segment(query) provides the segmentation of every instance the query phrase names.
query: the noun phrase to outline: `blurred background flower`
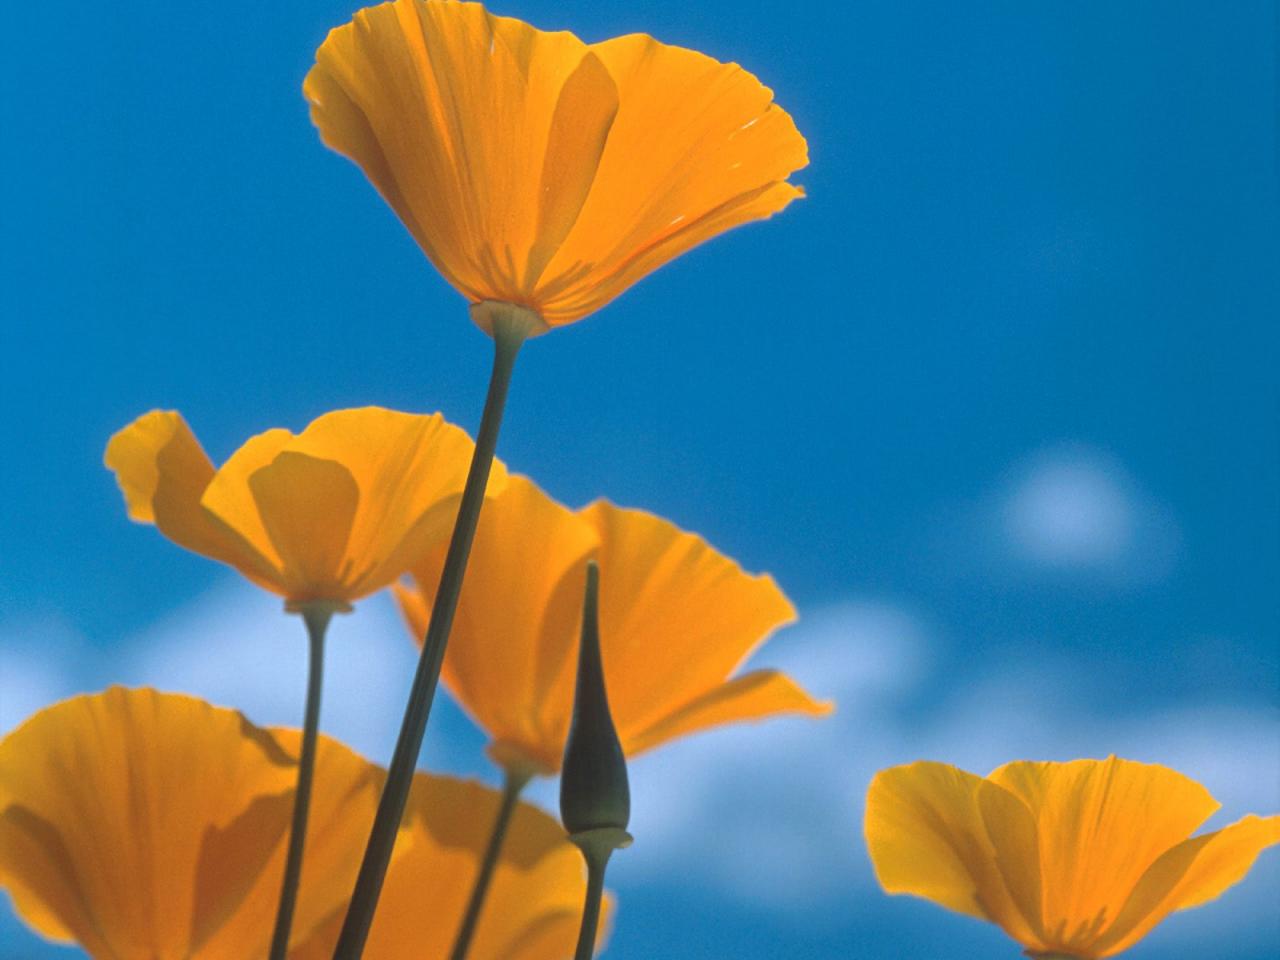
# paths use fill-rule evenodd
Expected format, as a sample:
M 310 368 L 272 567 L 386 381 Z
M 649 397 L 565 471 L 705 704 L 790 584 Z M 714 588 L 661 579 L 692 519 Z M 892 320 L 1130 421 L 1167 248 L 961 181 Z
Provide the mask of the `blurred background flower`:
M 634 847 L 609 870 L 619 906 L 610 960 L 939 956 L 991 960 L 1011 947 L 994 927 L 879 890 L 859 841 L 862 797 L 875 770 L 926 756 L 984 772 L 1016 756 L 1058 759 L 1116 754 L 1185 771 L 1225 805 L 1207 830 L 1280 803 L 1280 607 L 1280 449 L 1275 440 L 1280 192 L 1276 187 L 1274 4 L 966 7 L 939 2 L 832 4 L 789 17 L 762 3 L 645 6 L 621 0 L 519 0 L 499 11 L 593 40 L 638 30 L 748 65 L 772 87 L 810 140 L 809 199 L 762 228 L 736 231 L 673 262 L 591 319 L 524 349 L 500 456 L 568 504 L 605 497 L 670 517 L 754 570 L 770 570 L 801 613 L 752 663 L 784 669 L 837 713 L 708 732 L 637 758 L 632 765 Z M 335 406 L 436 410 L 474 431 L 492 345 L 455 317 L 459 302 L 356 169 L 322 150 L 296 90 L 329 26 L 351 17 L 353 3 L 183 9 L 143 1 L 111 8 L 15 7 L 0 64 L 9 137 L 0 156 L 0 259 L 6 269 L 0 342 L 1 443 L 10 454 L 0 484 L 0 722 L 7 726 L 58 696 L 119 681 L 190 690 L 244 708 L 255 722 L 297 724 L 304 652 L 272 596 L 128 523 L 100 456 L 106 438 L 143 409 L 182 408 L 216 463 L 270 420 L 299 425 Z M 388 758 L 416 653 L 385 593 L 332 625 L 325 727 L 372 759 Z M 1274 852 L 1210 909 L 1173 916 L 1128 954 L 1135 960 L 1272 960 L 1280 941 L 1271 895 L 1280 876 Z M 480 733 L 442 696 L 423 752 L 426 765 L 495 779 Z M 7 920 L 0 929 L 0 956 L 60 957 Z M 85 110 L 85 71 L 94 77 L 94 110 Z

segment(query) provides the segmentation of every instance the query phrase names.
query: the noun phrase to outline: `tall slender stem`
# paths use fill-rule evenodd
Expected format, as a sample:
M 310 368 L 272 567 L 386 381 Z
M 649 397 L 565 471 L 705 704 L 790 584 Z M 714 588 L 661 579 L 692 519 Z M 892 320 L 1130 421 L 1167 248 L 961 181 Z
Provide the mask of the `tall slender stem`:
M 501 802 L 464 916 L 458 930 L 450 956 L 452 960 L 465 960 L 481 914 L 496 865 L 520 794 L 529 781 L 531 774 L 507 768 L 504 772 L 504 781 Z
M 270 960 L 286 960 L 293 917 L 301 875 L 313 780 L 322 687 L 325 635 L 335 607 L 327 603 L 304 604 L 299 608 L 308 631 L 309 643 L 309 660 L 303 731 L 289 844 L 281 892 L 270 951 Z
M 578 942 L 575 953 L 575 960 L 593 960 L 607 864 L 614 849 L 612 845 L 595 843 L 580 843 L 588 871 L 587 886 Z
M 531 331 L 528 310 L 517 313 L 500 313 L 491 320 L 495 351 L 490 382 L 471 463 L 402 724 L 360 870 L 334 954 L 335 960 L 359 960 L 366 942 L 409 793 L 481 509 L 494 454 L 512 372 L 520 346 Z

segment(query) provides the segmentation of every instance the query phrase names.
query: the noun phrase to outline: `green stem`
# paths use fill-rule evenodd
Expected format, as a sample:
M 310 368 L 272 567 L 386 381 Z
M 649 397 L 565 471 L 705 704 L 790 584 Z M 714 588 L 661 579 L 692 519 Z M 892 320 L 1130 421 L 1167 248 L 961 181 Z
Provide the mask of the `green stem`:
M 614 849 L 612 845 L 593 843 L 579 843 L 587 866 L 587 887 L 579 937 L 575 953 L 575 960 L 592 960 L 595 950 L 606 868 Z
M 463 920 L 458 930 L 450 956 L 452 960 L 465 960 L 482 910 L 511 820 L 517 806 L 518 797 L 529 781 L 531 774 L 505 769 L 501 803 L 479 871 L 476 877 Z
M 288 949 L 292 922 L 301 875 L 314 771 L 322 686 L 325 634 L 335 608 L 327 604 L 310 604 L 299 607 L 307 629 L 309 638 L 309 661 L 303 732 L 289 844 L 281 892 L 270 951 L 270 960 L 285 960 Z
M 407 800 L 436 687 L 490 473 L 512 371 L 520 347 L 532 329 L 525 311 L 498 314 L 492 323 L 495 352 L 491 378 L 470 467 L 400 731 L 356 883 L 334 954 L 335 960 L 357 960 L 363 952 Z

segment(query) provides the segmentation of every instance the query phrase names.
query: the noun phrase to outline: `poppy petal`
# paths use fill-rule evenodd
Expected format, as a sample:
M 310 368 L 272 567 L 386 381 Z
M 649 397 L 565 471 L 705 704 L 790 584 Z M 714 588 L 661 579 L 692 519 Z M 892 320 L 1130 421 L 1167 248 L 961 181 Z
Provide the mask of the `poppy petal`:
M 556 680 L 576 648 L 585 560 L 597 541 L 591 526 L 547 495 L 526 477 L 511 476 L 503 493 L 487 504 L 481 515 L 442 671 L 443 681 L 473 718 L 496 739 L 548 769 L 558 769 L 572 703 L 572 687 L 568 683 L 557 685 Z M 418 590 L 396 592 L 418 644 L 422 643 L 428 610 L 438 583 L 446 549 L 441 543 L 414 569 Z
M 886 892 L 909 894 L 929 899 L 953 910 L 995 922 L 1023 944 L 1037 943 L 1038 909 L 1023 896 L 1016 905 L 1012 888 L 1020 884 L 1039 890 L 1034 856 L 1035 826 L 1026 810 L 1014 796 L 974 775 L 947 764 L 922 761 L 881 771 L 873 779 L 867 795 L 864 830 L 876 875 Z M 1004 821 L 994 843 L 987 828 L 988 821 Z
M 209 830 L 225 830 L 260 797 L 287 794 L 297 773 L 294 761 L 268 734 L 250 727 L 241 715 L 187 697 L 113 687 L 101 695 L 76 697 L 38 713 L 0 742 L 0 884 L 12 893 L 18 913 L 40 931 L 60 939 L 72 938 L 104 956 L 184 956 L 191 951 L 191 931 L 198 926 L 193 890 L 198 860 Z M 256 863 L 258 854 L 241 846 L 240 851 Z
M 821 716 L 831 713 L 831 704 L 816 701 L 786 675 L 771 669 L 751 672 L 722 684 L 673 712 L 651 727 L 627 736 L 623 744 L 625 752 L 631 756 L 686 734 L 726 724 L 767 718 L 778 714 L 793 713 Z
M 182 416 L 178 412 L 156 410 L 144 415 L 115 434 L 108 443 L 103 463 L 114 472 L 124 495 L 129 516 L 136 521 L 154 523 L 167 538 L 192 551 L 234 566 L 258 582 L 272 581 L 272 570 L 261 554 L 234 529 L 229 529 L 201 507 L 202 498 L 215 478 L 214 468 Z
M 1100 956 L 1109 956 L 1127 949 L 1143 937 L 1171 912 L 1195 907 L 1214 899 L 1245 877 L 1262 850 L 1280 842 L 1280 815 L 1263 818 L 1251 815 L 1221 830 L 1186 840 L 1166 852 L 1149 867 L 1108 933 L 1099 944 Z
M 796 611 L 769 575 L 747 575 L 734 561 L 716 551 L 705 540 L 645 511 L 624 509 L 600 500 L 580 512 L 595 528 L 600 539 L 598 554 L 601 578 L 601 630 L 611 706 L 623 739 L 659 721 L 673 703 L 683 704 L 719 686 L 773 630 L 794 620 Z
M 1041 842 L 1039 855 L 1045 908 L 1044 929 L 1050 947 L 1068 952 L 1088 949 L 1115 920 L 1145 870 L 1169 848 L 1186 839 L 1219 805 L 1200 784 L 1168 768 L 1113 758 L 1104 761 L 1080 760 L 1067 763 L 1015 762 L 995 770 L 988 778 L 1018 796 L 1030 809 L 1038 825 Z
M 620 103 L 591 193 L 569 238 L 548 268 L 547 277 L 573 272 L 577 264 L 591 264 L 590 274 L 546 302 L 544 316 L 553 325 L 599 308 L 653 269 L 724 230 L 780 210 L 802 192 L 785 179 L 807 163 L 807 146 L 788 114 L 772 102 L 772 92 L 743 68 L 637 34 L 593 44 L 591 50 L 602 60 L 617 84 Z
M 288 451 L 342 464 L 358 490 L 357 505 L 345 543 L 343 582 L 348 600 L 378 590 L 405 572 L 411 563 L 448 535 L 468 472 L 474 445 L 465 431 L 447 422 L 440 414 L 421 416 L 375 407 L 338 410 L 319 417 L 288 444 Z M 492 496 L 505 485 L 505 467 L 495 460 L 487 490 Z
M 386 960 L 447 956 L 455 935 L 500 801 L 498 792 L 476 783 L 420 774 L 415 779 L 398 854 L 389 870 L 365 953 Z M 472 960 L 557 960 L 572 954 L 585 888 L 581 857 L 553 818 L 525 802 L 516 808 L 469 955 Z M 291 960 L 318 960 L 330 957 L 342 920 L 341 911 L 291 955 Z
M 293 450 L 283 450 L 268 465 L 257 470 L 249 477 L 249 485 L 264 527 L 281 562 L 286 589 L 291 600 L 299 601 L 318 599 L 347 599 L 344 584 L 349 572 L 345 559 L 347 545 L 361 495 L 349 470 L 337 461 L 319 459 Z

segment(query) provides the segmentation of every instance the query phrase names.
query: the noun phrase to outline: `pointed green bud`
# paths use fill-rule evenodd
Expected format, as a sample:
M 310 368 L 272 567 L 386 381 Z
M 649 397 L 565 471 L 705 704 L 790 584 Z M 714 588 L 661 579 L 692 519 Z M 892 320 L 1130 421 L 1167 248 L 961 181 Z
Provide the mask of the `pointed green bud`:
M 571 835 L 600 830 L 624 832 L 629 820 L 630 798 L 625 757 L 609 709 L 600 645 L 598 614 L 599 570 L 595 561 L 589 561 L 588 566 L 574 706 L 561 775 L 560 805 L 563 824 Z

